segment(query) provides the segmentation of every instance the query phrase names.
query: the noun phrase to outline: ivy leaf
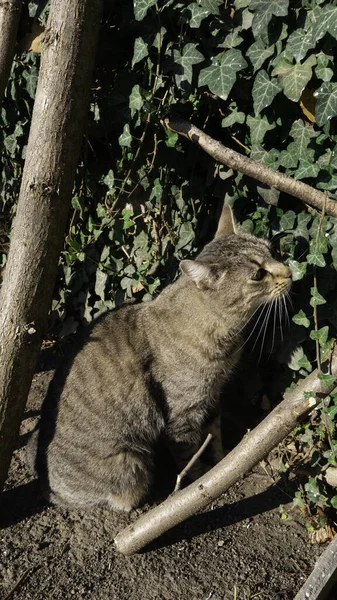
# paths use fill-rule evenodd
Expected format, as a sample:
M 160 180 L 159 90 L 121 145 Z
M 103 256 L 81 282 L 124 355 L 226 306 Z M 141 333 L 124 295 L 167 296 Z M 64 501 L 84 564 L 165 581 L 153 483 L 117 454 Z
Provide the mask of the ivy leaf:
M 148 55 L 148 47 L 143 38 L 139 37 L 135 39 L 134 48 L 134 52 L 132 62 L 132 68 L 139 62 Z
M 312 11 L 310 16 L 313 24 L 312 30 L 314 39 L 317 41 L 321 39 L 326 33 L 329 33 L 335 38 L 337 34 L 337 7 L 329 3 L 329 4 L 323 7 L 317 7 Z
M 110 192 L 112 192 L 114 190 L 115 186 L 115 180 L 114 173 L 112 169 L 110 169 L 105 177 L 104 176 L 103 183 L 108 187 L 109 191 Z
M 300 62 L 306 55 L 309 49 L 314 48 L 316 44 L 316 40 L 313 36 L 311 27 L 307 32 L 302 29 L 297 29 L 290 35 L 288 39 L 286 48 L 289 52 L 293 58 L 295 58 L 296 62 Z
M 157 1 L 158 0 L 133 0 L 134 11 L 135 19 L 138 21 L 142 21 L 145 16 L 149 8 L 156 5 Z
M 199 75 L 199 86 L 205 85 L 209 87 L 210 91 L 214 94 L 225 100 L 226 100 L 235 82 L 237 73 L 247 66 L 247 63 L 243 57 L 241 51 L 237 49 L 230 49 L 213 58 L 212 60 L 213 64 L 206 68 L 202 69 Z
M 199 2 L 194 3 L 190 4 L 187 8 L 191 15 L 189 22 L 189 26 L 192 28 L 196 28 L 200 27 L 201 21 L 208 17 L 209 15 L 214 14 L 219 14 L 219 5 L 223 2 L 220 0 L 199 0 Z
M 307 256 L 307 261 L 308 263 L 318 267 L 324 267 L 326 263 L 326 262 L 322 253 L 318 251 L 316 246 L 314 246 L 311 251 Z
M 231 112 L 228 116 L 223 119 L 222 120 L 222 127 L 224 128 L 229 127 L 236 123 L 242 124 L 244 123 L 246 118 L 244 113 L 243 112 L 239 112 L 237 108 Z
M 301 118 L 293 122 L 290 132 L 290 136 L 294 139 L 294 144 L 292 148 L 296 152 L 299 159 L 302 160 L 306 160 L 312 158 L 311 153 L 308 149 L 308 145 L 312 137 L 315 137 L 317 134 L 311 126 L 305 125 Z
M 288 264 L 291 270 L 292 274 L 292 280 L 295 281 L 301 280 L 305 276 L 307 268 L 307 263 L 305 262 L 301 263 L 295 260 L 290 260 Z
M 292 64 L 289 60 L 282 58 L 278 61 L 277 65 L 274 69 L 272 75 L 278 75 L 280 83 L 286 96 L 293 101 L 298 102 L 303 91 L 312 76 L 312 68 L 316 63 L 316 58 L 313 54 L 303 64 L 299 63 Z
M 252 63 L 254 68 L 254 72 L 260 69 L 264 62 L 268 58 L 273 54 L 274 50 L 274 45 L 267 47 L 261 38 L 260 38 L 250 46 L 246 53 L 246 55 Z
M 26 85 L 26 89 L 30 97 L 34 99 L 37 85 L 39 72 L 36 66 L 32 65 L 30 69 L 29 70 L 25 70 L 22 74 L 27 83 Z
M 328 374 L 325 374 L 321 372 L 318 373 L 318 378 L 322 381 L 325 387 L 329 387 L 335 383 L 336 377 L 332 375 Z
M 325 259 L 323 255 L 328 251 L 328 244 L 327 240 L 324 235 L 320 235 L 317 241 L 315 240 L 311 240 L 310 245 L 310 252 L 307 256 L 307 261 L 311 264 L 321 267 L 325 266 Z
M 129 97 L 129 107 L 131 111 L 131 115 L 134 116 L 135 113 L 141 109 L 144 103 L 144 101 L 141 93 L 141 89 L 139 85 L 135 85 L 132 89 L 131 93 Z
M 324 82 L 320 88 L 313 94 L 317 99 L 315 110 L 315 115 L 316 121 L 319 126 L 322 126 L 333 117 L 337 115 L 337 82 Z
M 312 366 L 306 355 L 304 355 L 298 362 L 298 363 L 300 367 L 305 369 L 308 373 L 312 372 Z
M 280 226 L 281 230 L 285 231 L 293 229 L 296 218 L 296 215 L 294 211 L 290 210 L 285 212 L 282 216 L 280 220 Z
M 300 161 L 298 168 L 294 174 L 294 178 L 296 179 L 300 179 L 301 180 L 305 178 L 316 178 L 320 170 L 320 167 L 309 160 L 304 159 Z
M 315 286 L 311 288 L 311 294 L 310 305 L 313 306 L 322 305 L 326 303 L 326 301 L 321 294 L 320 295 L 316 287 Z
M 248 114 L 247 119 L 247 123 L 250 129 L 251 141 L 253 145 L 257 144 L 262 143 L 266 132 L 274 128 L 274 124 L 270 124 L 265 116 L 262 118 L 249 116 Z
M 256 12 L 255 13 L 252 26 L 254 37 L 257 37 L 266 30 L 271 19 L 273 15 L 278 16 L 287 16 L 289 4 L 289 0 L 252 0 L 250 4 L 250 9 Z
M 316 479 L 313 477 L 309 477 L 308 481 L 304 486 L 305 490 L 306 490 L 309 501 L 316 505 L 320 506 L 322 507 L 326 505 L 326 500 L 325 496 L 321 495 Z
M 307 329 L 310 325 L 310 321 L 309 320 L 302 309 L 299 312 L 292 317 L 292 320 L 295 324 L 306 327 Z
M 190 43 L 184 46 L 182 54 L 175 48 L 173 52 L 175 76 L 176 85 L 180 88 L 182 83 L 186 81 L 190 84 L 192 83 L 193 71 L 193 65 L 197 64 L 203 61 L 204 57 L 196 48 L 196 44 Z
M 270 80 L 270 79 L 266 71 L 260 70 L 257 75 L 254 82 L 252 92 L 254 106 L 254 110 L 255 114 L 259 114 L 261 111 L 263 109 L 270 105 L 274 98 L 281 90 L 281 88 L 275 80 Z
M 119 136 L 118 140 L 121 147 L 130 147 L 132 142 L 132 137 L 130 132 L 130 128 L 128 123 L 126 123 L 123 128 L 123 133 Z

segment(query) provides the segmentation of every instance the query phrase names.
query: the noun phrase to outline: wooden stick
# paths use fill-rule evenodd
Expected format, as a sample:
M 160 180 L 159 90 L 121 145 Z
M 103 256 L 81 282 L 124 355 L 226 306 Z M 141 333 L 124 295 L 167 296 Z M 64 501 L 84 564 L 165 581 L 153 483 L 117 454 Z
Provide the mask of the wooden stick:
M 171 528 L 207 506 L 247 473 L 293 430 L 297 423 L 301 420 L 333 389 L 334 385 L 324 388 L 316 370 L 299 384 L 296 388 L 287 394 L 282 402 L 253 430 L 249 432 L 235 448 L 211 470 L 189 486 L 184 489 L 180 490 L 152 509 L 122 531 L 115 537 L 115 544 L 118 551 L 127 555 L 136 552 Z M 337 352 L 331 359 L 331 373 L 337 377 Z
M 162 126 L 187 138 L 198 145 L 215 159 L 216 161 L 241 172 L 268 185 L 298 198 L 316 209 L 322 210 L 326 201 L 326 212 L 332 216 L 337 217 L 337 202 L 332 199 L 326 199 L 326 194 L 317 190 L 309 185 L 294 179 L 285 174 L 275 170 L 249 158 L 225 146 L 218 141 L 209 136 L 192 124 L 187 121 L 180 119 L 171 119 L 167 118 L 162 121 Z
M 205 440 L 198 450 L 192 457 L 190 460 L 181 472 L 177 475 L 176 484 L 174 489 L 174 493 L 180 489 L 182 481 L 188 472 L 195 463 L 197 461 L 208 445 L 213 437 L 211 433 L 209 433 L 206 438 Z
M 336 535 L 319 558 L 312 572 L 304 584 L 299 591 L 294 600 L 316 600 L 326 598 L 331 588 L 337 580 L 337 537 Z

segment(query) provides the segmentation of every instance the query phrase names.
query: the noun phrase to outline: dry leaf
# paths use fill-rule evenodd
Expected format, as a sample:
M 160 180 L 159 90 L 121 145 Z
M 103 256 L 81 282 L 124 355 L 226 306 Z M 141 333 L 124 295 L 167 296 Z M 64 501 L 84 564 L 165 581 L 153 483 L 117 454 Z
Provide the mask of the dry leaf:
M 41 53 L 41 42 L 42 38 L 45 28 L 38 23 L 34 23 L 31 32 L 27 33 L 19 42 L 17 52 L 19 54 L 26 52 L 32 52 Z
M 315 109 L 316 99 L 313 94 L 313 90 L 305 88 L 301 95 L 300 102 L 300 106 L 305 116 L 310 123 L 315 123 Z

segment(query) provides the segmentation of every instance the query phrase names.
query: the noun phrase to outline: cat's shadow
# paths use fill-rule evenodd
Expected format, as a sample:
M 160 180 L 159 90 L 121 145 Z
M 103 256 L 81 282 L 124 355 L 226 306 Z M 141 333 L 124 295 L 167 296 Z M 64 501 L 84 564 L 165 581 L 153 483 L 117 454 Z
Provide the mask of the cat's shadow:
M 31 480 L 31 482 L 19 485 L 12 489 L 6 490 L 0 495 L 0 530 L 13 526 L 25 520 L 42 512 L 45 508 L 46 504 L 39 492 L 37 479 Z

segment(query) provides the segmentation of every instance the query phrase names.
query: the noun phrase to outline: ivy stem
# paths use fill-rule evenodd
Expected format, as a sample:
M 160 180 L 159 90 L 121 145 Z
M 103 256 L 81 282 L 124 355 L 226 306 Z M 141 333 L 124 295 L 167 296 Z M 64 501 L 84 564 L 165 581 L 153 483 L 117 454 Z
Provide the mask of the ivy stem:
M 333 444 L 328 422 L 327 415 L 324 410 L 327 406 L 328 399 L 326 397 L 322 402 L 322 406 L 323 404 L 321 415 L 323 424 L 325 428 L 331 452 L 336 461 L 336 456 Z M 318 241 L 321 231 L 323 221 L 325 214 L 326 203 L 327 197 L 327 192 L 325 192 L 325 201 L 324 201 L 320 218 L 318 229 L 316 235 L 316 246 Z M 321 364 L 320 347 L 319 340 L 317 339 L 315 340 L 316 348 L 316 359 L 318 371 L 322 372 Z M 317 305 L 315 304 L 313 308 L 313 312 L 314 326 L 316 333 L 318 330 L 318 314 Z M 314 269 L 314 276 L 313 280 L 315 289 L 317 290 L 317 277 L 316 266 Z

